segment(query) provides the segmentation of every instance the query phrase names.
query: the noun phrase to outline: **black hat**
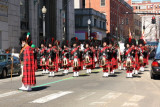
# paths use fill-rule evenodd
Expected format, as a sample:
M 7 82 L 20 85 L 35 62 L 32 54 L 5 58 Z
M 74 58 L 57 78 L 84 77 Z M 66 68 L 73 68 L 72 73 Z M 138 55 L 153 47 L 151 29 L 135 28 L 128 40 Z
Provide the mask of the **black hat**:
M 47 45 L 48 47 L 50 43 L 53 47 L 54 43 L 54 38 L 48 38 L 47 41 Z
M 141 45 L 145 45 L 145 43 L 143 39 L 139 39 L 138 41 L 138 45 L 143 44 Z
M 75 44 L 79 45 L 79 41 L 77 37 L 72 37 L 74 38 L 71 38 L 70 46 L 73 47 L 73 44 Z
M 68 40 L 64 40 L 62 43 L 61 47 L 62 47 L 63 50 L 64 46 L 67 46 L 68 48 Z
M 131 38 L 127 38 L 125 41 L 125 47 L 127 47 L 127 44 L 131 45 Z
M 136 47 L 136 40 L 134 39 L 131 40 L 131 45 L 135 45 Z
M 103 38 L 101 44 L 102 42 L 102 47 L 104 42 L 106 42 L 107 46 L 109 43 L 109 41 L 107 37 L 105 37 Z
M 24 42 L 28 43 L 28 45 L 32 45 L 31 36 L 29 31 L 28 33 L 26 32 L 22 35 L 21 35 L 19 39 L 20 43 L 18 44 L 22 44 L 22 41 L 26 41 Z
M 46 45 L 46 41 L 44 40 L 43 40 L 39 43 L 45 45 Z
M 91 41 L 87 40 L 85 40 L 84 44 L 84 48 L 86 48 L 86 44 L 88 44 L 90 46 L 91 45 Z

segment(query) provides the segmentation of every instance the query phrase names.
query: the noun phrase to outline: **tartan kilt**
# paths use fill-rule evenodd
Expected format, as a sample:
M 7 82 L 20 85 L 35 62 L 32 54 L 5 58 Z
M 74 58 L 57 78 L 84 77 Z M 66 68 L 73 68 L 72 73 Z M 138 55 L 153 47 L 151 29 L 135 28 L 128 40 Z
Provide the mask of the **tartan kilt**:
M 111 61 L 112 65 L 115 66 L 117 65 L 117 60 L 114 58 L 112 58 Z
M 89 59 L 89 63 L 85 63 L 85 62 L 84 60 L 84 65 L 87 66 L 91 66 L 93 62 L 92 58 L 90 56 Z
M 52 69 L 52 71 L 56 71 L 56 64 L 57 66 L 56 60 L 53 60 L 52 62 L 52 66 L 49 65 L 49 58 L 46 62 L 46 64 L 50 72 Z
M 24 64 L 23 68 L 23 72 L 22 83 L 25 85 L 35 85 L 36 83 L 35 70 L 34 55 L 32 50 L 30 46 L 27 46 L 25 49 L 23 55 L 24 53 L 23 58 L 23 66 Z
M 40 58 L 40 66 L 45 66 L 46 64 L 44 65 L 42 64 L 42 58 Z M 47 60 L 45 59 L 45 60 Z M 45 58 L 45 57 L 44 57 Z M 46 62 L 46 61 L 45 62 Z
M 105 67 L 104 65 L 103 67 L 100 63 L 100 67 L 105 68 L 111 67 L 112 63 L 111 65 L 111 60 L 110 62 L 107 58 L 106 61 Z
M 70 65 L 69 59 L 65 57 L 67 60 L 67 65 L 64 65 L 63 62 L 63 58 L 61 61 L 62 67 L 69 67 Z
M 73 72 L 76 71 L 82 70 L 81 69 L 81 62 L 79 58 L 77 58 L 78 62 L 78 67 L 74 67 L 74 60 L 75 59 L 71 60 L 71 64 L 73 68 Z

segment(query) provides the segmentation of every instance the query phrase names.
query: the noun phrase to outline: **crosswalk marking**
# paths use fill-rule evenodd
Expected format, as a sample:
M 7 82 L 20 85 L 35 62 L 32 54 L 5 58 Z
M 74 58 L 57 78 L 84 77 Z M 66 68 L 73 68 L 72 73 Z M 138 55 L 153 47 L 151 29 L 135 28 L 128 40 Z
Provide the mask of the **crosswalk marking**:
M 129 99 L 129 101 L 136 102 L 140 101 L 140 100 L 144 99 L 144 96 L 136 95 L 135 95 Z
M 123 93 L 119 93 L 111 92 L 106 95 L 100 98 L 103 99 L 107 100 L 110 99 L 115 99 L 121 95 Z
M 93 102 L 88 105 L 93 105 L 102 104 L 106 104 L 108 102 Z
M 46 96 L 35 100 L 29 103 L 46 103 L 47 102 L 55 99 L 68 94 L 73 93 L 72 91 L 68 91 L 62 92 L 63 91 L 49 95 Z
M 135 103 L 130 103 L 126 102 L 121 106 L 130 106 L 135 107 L 139 105 Z
M 15 95 L 16 94 L 21 93 L 21 91 L 10 91 L 12 92 L 8 92 L 6 93 L 0 94 L 0 98 L 6 97 L 11 95 Z
M 78 99 L 78 100 L 82 100 L 96 93 L 97 92 L 92 92 L 90 93 L 85 95 Z

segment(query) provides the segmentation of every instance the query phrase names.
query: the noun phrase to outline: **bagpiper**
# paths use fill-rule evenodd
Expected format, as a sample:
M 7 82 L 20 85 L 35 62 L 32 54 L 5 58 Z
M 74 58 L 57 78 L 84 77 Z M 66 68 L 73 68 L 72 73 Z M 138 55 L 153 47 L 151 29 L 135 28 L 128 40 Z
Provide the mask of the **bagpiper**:
M 124 62 L 123 66 L 126 70 L 127 76 L 127 78 L 131 78 L 132 77 L 133 65 L 133 59 L 131 55 L 131 50 L 133 49 L 129 46 L 131 46 L 131 41 L 132 39 L 131 38 L 127 38 L 125 41 L 125 45 L 124 56 Z
M 138 44 L 141 51 L 141 54 L 139 58 L 140 64 L 140 69 L 138 70 L 143 71 L 144 71 L 144 67 L 146 66 L 147 62 L 148 53 L 147 48 L 145 45 L 145 41 L 141 38 L 140 40 L 139 38 Z
M 70 55 L 71 53 L 71 58 L 73 70 L 73 77 L 78 77 L 79 76 L 79 72 L 81 69 L 81 64 L 80 60 L 81 56 L 80 50 L 79 41 L 77 37 L 73 37 L 71 40 L 71 50 Z
M 49 73 L 49 77 L 54 77 L 55 75 L 54 74 L 56 70 L 55 62 L 56 58 L 56 51 L 54 48 L 53 50 L 54 38 L 51 39 L 50 37 L 47 41 L 47 47 L 48 47 L 46 51 L 46 56 L 47 62 L 46 63 Z
M 34 61 L 34 56 L 32 48 L 28 45 L 31 44 L 31 37 L 30 33 L 25 33 L 20 37 L 19 41 L 20 39 L 20 43 L 22 47 L 22 48 L 20 52 L 20 61 L 23 66 L 23 72 L 22 83 L 22 87 L 18 89 L 26 91 L 30 91 L 33 89 L 30 87 L 36 84 L 35 70 Z
M 94 58 L 95 64 L 94 68 L 97 67 L 99 67 L 99 57 L 100 49 L 99 48 L 100 44 L 98 40 L 95 41 L 93 47 L 94 45 L 95 54 Z
M 108 43 L 108 37 L 107 39 L 106 37 L 102 39 L 102 47 L 100 51 L 100 57 L 101 63 L 100 67 L 104 68 L 103 69 L 103 77 L 108 77 L 109 75 L 108 71 L 110 70 L 110 60 L 109 62 L 110 56 L 109 57 L 110 51 L 108 45 L 107 47 Z
M 131 55 L 133 59 L 133 68 L 134 68 L 132 73 L 134 74 L 138 74 L 140 66 L 139 63 L 140 50 L 139 49 L 137 46 L 136 41 L 137 40 L 133 39 L 131 41 L 131 46 L 132 44 L 131 49 L 132 47 Z
M 61 49 L 62 49 L 61 55 L 62 67 L 64 68 L 64 72 L 62 73 L 67 74 L 68 74 L 69 70 L 70 63 L 69 60 L 70 54 L 70 50 L 68 46 L 68 41 L 64 40 L 62 43 Z
M 109 42 L 109 46 L 111 54 L 110 57 L 111 55 L 111 62 L 110 73 L 113 74 L 114 74 L 115 70 L 116 68 L 117 70 L 117 63 L 118 65 L 117 58 L 117 50 L 114 46 L 114 42 L 113 39 L 110 39 Z
M 46 69 L 46 46 L 45 48 L 46 43 L 45 40 L 42 40 L 40 44 L 39 54 L 40 56 L 40 64 L 42 71 L 43 69 L 42 74 L 44 74 L 48 73 Z
M 90 46 L 90 41 L 89 40 L 85 40 L 84 44 L 84 48 L 85 48 L 83 53 L 84 57 L 83 60 L 84 58 L 84 64 L 87 71 L 85 72 L 87 73 L 91 73 L 91 71 L 93 63 L 93 50 L 90 48 L 91 44 Z

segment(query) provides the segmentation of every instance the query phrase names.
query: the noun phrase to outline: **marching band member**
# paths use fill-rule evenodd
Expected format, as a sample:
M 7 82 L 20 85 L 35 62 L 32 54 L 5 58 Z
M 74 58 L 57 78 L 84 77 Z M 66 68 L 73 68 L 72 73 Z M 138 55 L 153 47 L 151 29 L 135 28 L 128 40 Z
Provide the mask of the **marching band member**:
M 94 60 L 95 62 L 95 67 L 99 67 L 99 55 L 100 51 L 99 46 L 99 44 L 100 46 L 99 41 L 96 40 L 94 44 L 95 54 Z
M 131 42 L 131 38 L 127 38 L 125 41 L 125 45 L 124 56 L 125 60 L 123 66 L 126 70 L 127 75 L 127 79 L 128 78 L 132 77 L 132 69 L 133 71 L 132 60 L 133 60 L 130 53 L 131 53 L 131 46 L 130 48 Z
M 70 61 L 69 63 L 70 49 L 68 47 L 68 41 L 65 41 L 65 39 L 62 43 L 61 49 L 62 49 L 61 55 L 62 65 L 63 69 L 64 67 L 64 72 L 62 73 L 67 74 L 68 74 L 69 67 Z
M 86 67 L 86 71 L 87 69 L 86 73 L 91 73 L 91 71 L 93 64 L 93 52 L 90 47 L 90 41 L 89 40 L 85 40 L 84 47 L 85 49 L 83 53 L 84 53 L 84 57 L 83 60 L 84 58 L 84 63 Z
M 73 71 L 73 75 L 74 77 L 78 77 L 79 76 L 79 72 L 81 69 L 81 64 L 80 59 L 82 55 L 81 54 L 80 50 L 80 46 L 77 45 L 79 45 L 79 41 L 77 37 L 75 37 L 71 39 L 71 53 L 70 51 L 71 56 Z
M 112 45 L 114 44 L 113 40 L 110 40 L 109 43 L 109 47 L 111 51 L 112 55 L 111 53 L 111 62 L 110 73 L 113 74 L 114 74 L 115 70 L 116 68 L 117 70 L 117 49 Z
M 40 44 L 39 55 L 40 53 L 40 65 L 42 70 L 43 70 L 42 74 L 48 73 L 46 70 L 46 56 L 45 58 L 46 54 L 45 56 L 46 53 L 45 40 L 42 40 Z
M 56 60 L 57 53 L 56 55 L 57 50 L 53 49 L 54 38 L 50 39 L 50 37 L 47 42 L 48 49 L 46 51 L 47 59 L 47 63 L 46 63 L 49 73 L 49 77 L 54 77 L 55 76 L 54 73 L 56 70 L 56 64 L 55 66 L 56 62 L 55 64 Z
M 31 37 L 30 33 L 25 33 L 20 37 L 19 41 L 20 39 L 20 43 L 22 47 L 22 48 L 20 52 L 20 59 L 21 63 L 23 66 L 23 73 L 22 82 L 22 86 L 23 87 L 19 88 L 19 90 L 30 91 L 32 90 L 31 86 L 36 84 L 35 70 L 34 61 L 34 56 L 33 51 L 31 47 L 29 45 L 31 42 Z
M 146 46 L 145 48 L 145 43 L 143 39 L 139 39 L 138 43 L 139 45 L 140 51 L 141 49 L 141 54 L 139 60 L 140 58 L 140 69 L 138 70 L 143 71 L 144 71 L 144 67 L 147 63 L 147 59 L 148 53 Z
M 110 68 L 109 55 L 110 54 L 109 51 L 109 47 L 107 46 L 108 42 L 108 38 L 103 38 L 102 41 L 102 47 L 100 51 L 101 67 L 103 68 L 103 77 L 108 77 L 109 76 L 108 71 Z
M 140 66 L 139 65 L 139 56 L 140 52 L 138 47 L 136 45 L 136 40 L 134 39 L 131 40 L 131 46 L 132 44 L 131 48 L 132 50 L 131 51 L 131 55 L 133 59 L 132 62 L 133 60 L 133 66 L 134 70 L 133 68 L 133 74 L 136 73 L 134 74 L 138 74 Z

